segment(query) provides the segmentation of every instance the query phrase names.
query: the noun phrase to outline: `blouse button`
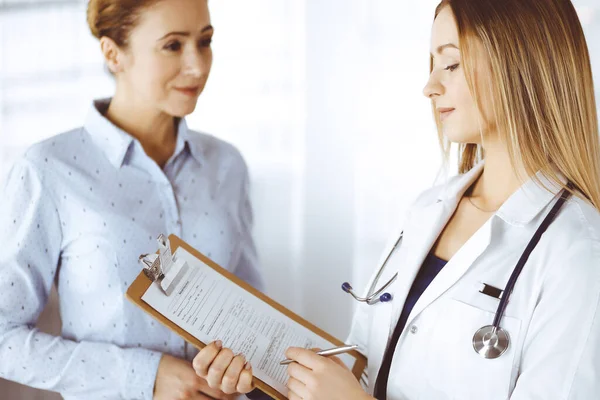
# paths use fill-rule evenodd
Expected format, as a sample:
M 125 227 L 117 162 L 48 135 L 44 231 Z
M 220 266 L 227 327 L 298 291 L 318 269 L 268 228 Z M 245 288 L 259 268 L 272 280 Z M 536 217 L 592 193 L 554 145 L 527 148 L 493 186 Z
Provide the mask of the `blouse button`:
M 416 325 L 412 325 L 410 329 L 410 331 L 412 334 L 416 334 L 418 331 L 418 327 Z

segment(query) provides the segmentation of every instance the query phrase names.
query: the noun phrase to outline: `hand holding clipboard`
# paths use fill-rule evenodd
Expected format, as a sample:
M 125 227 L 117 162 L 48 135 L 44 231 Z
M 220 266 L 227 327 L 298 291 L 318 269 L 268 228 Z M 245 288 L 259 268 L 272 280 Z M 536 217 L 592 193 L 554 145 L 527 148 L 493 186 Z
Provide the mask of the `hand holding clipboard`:
M 278 400 L 285 400 L 287 375 L 285 366 L 280 364 L 288 347 L 325 348 L 344 346 L 342 342 L 302 318 L 253 288 L 172 234 L 168 240 L 161 236 L 159 240 L 159 255 L 141 257 L 144 268 L 126 292 L 127 298 L 197 348 L 201 349 L 214 340 L 223 340 L 223 346 L 245 355 L 253 366 L 254 386 Z M 367 360 L 355 349 L 344 355 L 344 359 L 356 377 L 360 378 Z

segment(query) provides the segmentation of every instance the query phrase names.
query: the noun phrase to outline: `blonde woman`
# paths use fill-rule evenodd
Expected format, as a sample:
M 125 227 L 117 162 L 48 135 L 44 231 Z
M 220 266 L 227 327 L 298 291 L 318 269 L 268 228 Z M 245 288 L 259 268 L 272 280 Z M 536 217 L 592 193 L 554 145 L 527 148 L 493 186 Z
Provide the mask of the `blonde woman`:
M 394 236 L 363 296 L 372 295 L 359 307 L 347 343 L 358 343 L 368 360 L 366 391 L 337 359 L 321 357 L 306 349 L 290 348 L 285 355 L 296 361 L 289 366 L 289 399 L 333 400 L 392 399 L 597 399 L 600 390 L 600 145 L 590 63 L 585 39 L 574 8 L 569 0 L 444 0 L 436 10 L 431 43 L 431 74 L 423 93 L 432 101 L 443 149 L 456 142 L 460 150 L 459 176 L 422 194 L 413 205 L 399 234 Z M 213 387 L 220 387 L 221 352 L 210 346 L 195 356 L 194 367 Z

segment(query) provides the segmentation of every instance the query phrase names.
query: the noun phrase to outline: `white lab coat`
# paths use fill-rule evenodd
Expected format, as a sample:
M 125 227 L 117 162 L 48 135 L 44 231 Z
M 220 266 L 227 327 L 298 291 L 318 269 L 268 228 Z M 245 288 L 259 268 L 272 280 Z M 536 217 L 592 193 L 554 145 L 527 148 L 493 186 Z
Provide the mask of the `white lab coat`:
M 388 400 L 493 399 L 578 399 L 587 400 L 600 398 L 600 213 L 580 198 L 570 198 L 537 245 L 520 275 L 500 325 L 510 334 L 511 343 L 506 353 L 496 359 L 485 359 L 473 351 L 472 336 L 481 327 L 492 323 L 499 300 L 479 292 L 482 282 L 503 290 L 514 267 L 533 234 L 558 197 L 556 187 L 551 194 L 531 180 L 521 187 L 465 244 L 451 259 L 421 296 L 411 312 L 394 353 L 387 390 Z M 422 263 L 456 208 L 464 192 L 481 173 L 484 164 L 479 164 L 468 173 L 454 178 L 444 185 L 432 188 L 421 195 L 410 209 L 403 227 L 404 241 L 389 262 L 379 282 L 384 284 L 396 271 L 400 275 L 387 291 L 393 295 L 393 301 L 370 306 L 362 303 L 358 307 L 347 343 L 358 343 L 368 360 L 369 394 L 373 389 L 386 347 L 401 312 L 405 298 Z M 397 240 L 394 235 L 379 264 Z M 551 187 L 548 181 L 541 178 L 546 187 Z

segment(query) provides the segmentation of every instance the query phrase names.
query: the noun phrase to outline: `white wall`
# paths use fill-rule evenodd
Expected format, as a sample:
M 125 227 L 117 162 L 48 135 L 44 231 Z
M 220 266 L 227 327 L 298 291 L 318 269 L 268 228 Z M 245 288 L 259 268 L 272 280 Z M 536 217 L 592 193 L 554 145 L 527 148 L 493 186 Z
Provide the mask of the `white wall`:
M 418 192 L 431 185 L 441 164 L 428 102 L 420 93 L 427 78 L 430 23 L 437 0 L 404 1 L 392 0 L 231 0 L 210 2 L 215 28 L 213 73 L 196 112 L 188 118 L 190 127 L 210 132 L 237 145 L 248 160 L 253 180 L 252 195 L 256 213 L 255 234 L 271 296 L 340 338 L 347 334 L 353 303 L 340 289 L 340 284 L 348 279 L 360 288 L 373 269 L 386 240 Z M 0 181 L 16 157 L 33 142 L 81 124 L 92 98 L 111 95 L 113 83 L 103 70 L 97 43 L 86 30 L 83 0 L 75 0 L 73 5 L 57 5 L 60 1 L 47 1 L 45 6 L 26 7 L 26 0 L 0 0 Z M 600 7 L 595 0 L 578 0 L 597 72 L 600 77 Z M 36 399 L 42 392 L 25 391 L 15 385 L 0 384 L 0 395 L 9 399 Z M 44 330 L 57 330 L 56 311 L 46 310 Z

